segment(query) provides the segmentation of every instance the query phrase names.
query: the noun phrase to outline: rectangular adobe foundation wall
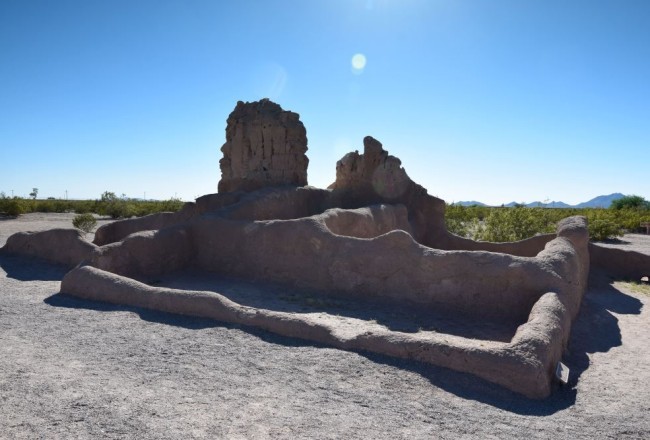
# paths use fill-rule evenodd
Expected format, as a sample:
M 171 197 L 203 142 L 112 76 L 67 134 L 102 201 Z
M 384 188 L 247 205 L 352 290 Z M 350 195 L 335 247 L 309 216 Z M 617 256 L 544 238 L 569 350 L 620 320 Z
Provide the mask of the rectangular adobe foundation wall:
M 391 331 L 377 324 L 366 323 L 366 331 L 341 330 L 330 320 L 318 319 L 319 314 L 292 314 L 240 306 L 219 294 L 151 287 L 128 278 L 87 265 L 75 268 L 65 276 L 61 286 L 61 292 L 84 298 L 208 318 L 259 327 L 279 334 L 320 342 L 344 349 L 362 350 L 421 361 L 473 374 L 532 398 L 543 398 L 550 394 L 553 377 L 553 370 L 567 344 L 572 321 L 577 314 L 586 286 L 589 264 L 585 218 L 574 217 L 561 221 L 558 227 L 558 237 L 552 241 L 534 258 L 514 257 L 501 254 L 436 251 L 419 245 L 404 231 L 394 231 L 373 239 L 364 240 L 333 235 L 317 218 L 296 221 L 264 222 L 248 222 L 242 230 L 240 221 L 220 224 L 218 230 L 234 241 L 227 246 L 223 246 L 216 255 L 232 251 L 231 247 L 241 242 L 240 255 L 246 256 L 248 265 L 259 269 L 272 267 L 284 276 L 298 276 L 309 281 L 309 268 L 314 273 L 330 273 L 327 266 L 325 272 L 314 258 L 314 248 L 331 258 L 335 249 L 349 250 L 349 260 L 363 267 L 372 261 L 362 259 L 363 255 L 370 255 L 380 259 L 387 249 L 407 251 L 397 255 L 407 265 L 395 267 L 395 259 L 384 260 L 378 267 L 382 270 L 393 267 L 393 278 L 401 271 L 413 266 L 423 273 L 443 274 L 462 278 L 463 273 L 435 271 L 461 263 L 466 270 L 468 265 L 478 262 L 489 266 L 489 277 L 473 275 L 478 283 L 501 278 L 512 282 L 508 275 L 523 269 L 525 275 L 540 276 L 548 288 L 538 294 L 524 324 L 519 327 L 510 343 L 477 341 L 460 337 L 429 332 L 410 334 Z M 155 233 L 143 233 L 121 243 L 125 252 L 99 254 L 106 259 L 125 258 L 120 264 L 128 264 L 133 249 L 152 249 L 138 243 L 152 240 L 155 245 L 165 247 L 164 243 L 185 243 L 202 232 L 195 224 L 190 230 L 176 228 L 156 237 Z M 264 266 L 257 263 L 269 261 L 269 255 L 247 255 L 254 246 L 263 251 L 280 245 L 294 252 L 298 260 L 307 259 L 294 271 L 280 272 L 291 266 Z M 270 237 L 295 237 L 298 242 L 304 241 L 300 227 L 309 231 L 309 246 L 301 248 L 291 241 L 283 242 Z M 285 228 L 288 234 L 256 235 L 256 231 L 265 230 L 270 224 Z M 443 282 L 436 285 L 443 294 L 454 293 L 453 288 L 445 292 Z M 216 243 L 205 240 L 206 250 L 213 248 Z M 415 250 L 416 260 L 404 258 Z M 391 286 L 388 277 L 377 282 Z M 205 221 L 203 227 L 214 226 L 213 221 Z M 352 288 L 364 288 L 363 284 L 353 283 Z M 368 248 L 374 243 L 381 243 L 378 249 Z M 185 254 L 193 247 L 186 245 Z M 263 270 L 260 275 L 270 276 Z M 351 278 L 355 282 L 364 278 Z M 397 278 L 400 283 L 409 281 Z M 508 305 L 516 308 L 517 302 Z
M 551 391 L 553 367 L 560 357 L 570 326 L 569 310 L 564 306 L 559 295 L 551 292 L 543 295 L 532 310 L 527 323 L 520 327 L 511 343 L 487 343 L 465 338 L 435 333 L 415 334 L 394 332 L 369 322 L 369 328 L 353 332 L 341 333 L 331 321 L 319 319 L 320 314 L 293 314 L 241 306 L 216 293 L 159 288 L 89 266 L 80 266 L 68 273 L 62 281 L 61 292 L 81 298 L 212 319 L 257 327 L 279 334 L 322 343 L 348 350 L 360 350 L 420 361 L 473 374 L 534 399 L 547 397 Z

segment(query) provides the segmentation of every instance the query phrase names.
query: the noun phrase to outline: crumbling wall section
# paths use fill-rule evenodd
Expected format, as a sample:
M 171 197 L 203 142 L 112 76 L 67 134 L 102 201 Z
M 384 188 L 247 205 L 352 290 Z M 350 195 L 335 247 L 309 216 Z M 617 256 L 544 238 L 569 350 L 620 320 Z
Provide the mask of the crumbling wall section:
M 223 157 L 220 161 L 222 177 L 218 186 L 219 192 L 250 191 L 269 186 L 293 185 L 298 186 L 307 185 L 307 173 L 308 159 L 306 155 L 307 147 L 306 130 L 297 113 L 285 111 L 277 104 L 267 99 L 255 102 L 245 103 L 240 101 L 227 119 L 226 142 L 222 147 Z
M 336 181 L 329 187 L 332 191 L 331 206 L 346 208 L 355 208 L 382 203 L 403 205 L 407 208 L 414 238 L 419 242 L 430 247 L 436 247 L 447 235 L 444 217 L 445 205 L 444 201 L 428 194 L 426 189 L 411 180 L 402 166 L 399 159 L 388 154 L 379 141 L 370 136 L 366 136 L 363 141 L 364 151 L 362 155 L 355 151 L 346 155 L 336 164 Z

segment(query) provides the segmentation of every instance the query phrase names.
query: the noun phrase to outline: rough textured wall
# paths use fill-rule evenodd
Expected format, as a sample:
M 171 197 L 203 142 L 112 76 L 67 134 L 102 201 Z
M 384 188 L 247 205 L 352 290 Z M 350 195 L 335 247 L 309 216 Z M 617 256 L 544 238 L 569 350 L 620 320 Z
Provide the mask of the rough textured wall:
M 222 177 L 218 187 L 219 192 L 250 191 L 269 186 L 291 185 L 302 186 L 307 185 L 307 173 L 308 159 L 306 155 L 307 147 L 306 130 L 297 113 L 285 111 L 278 105 L 267 99 L 249 103 L 239 102 L 227 120 L 226 141 L 222 147 L 223 157 L 220 161 Z
M 519 256 L 531 257 L 536 255 L 543 250 L 545 245 L 556 237 L 556 234 L 546 234 L 538 235 L 522 240 L 514 242 L 497 242 L 477 241 L 458 236 L 448 232 L 447 237 L 437 243 L 437 248 L 447 250 L 459 250 L 482 251 L 506 253 Z
M 324 343 L 345 349 L 361 350 L 417 360 L 475 374 L 532 398 L 544 398 L 551 393 L 554 368 L 567 345 L 571 324 L 586 286 L 588 260 L 586 219 L 579 217 L 566 218 L 558 226 L 557 236 L 537 257 L 529 258 L 482 252 L 453 252 L 437 251 L 419 246 L 405 231 L 397 230 L 369 239 L 357 239 L 332 234 L 327 225 L 334 221 L 339 232 L 370 236 L 406 222 L 404 206 L 384 206 L 348 211 L 335 209 L 315 217 L 293 220 L 261 222 L 227 220 L 219 217 L 204 217 L 192 233 L 179 228 L 162 235 L 147 232 L 128 237 L 124 242 L 103 247 L 97 254 L 104 261 L 94 261 L 96 267 L 79 265 L 62 280 L 61 291 L 79 297 L 215 319 L 259 327 L 280 334 Z M 305 280 L 320 276 L 339 287 L 347 285 L 369 295 L 375 295 L 384 287 L 399 293 L 397 301 L 408 299 L 403 287 L 418 290 L 418 281 L 425 281 L 422 286 L 434 285 L 433 303 L 461 302 L 481 314 L 488 314 L 490 308 L 512 315 L 526 311 L 527 317 L 509 343 L 469 339 L 436 332 L 412 333 L 396 332 L 371 322 L 362 327 L 348 327 L 343 331 L 325 314 L 293 314 L 239 305 L 216 293 L 152 287 L 98 268 L 102 262 L 129 268 L 154 250 L 157 256 L 191 238 L 195 240 L 195 248 L 206 247 L 208 261 L 216 258 L 220 270 L 232 270 L 222 265 L 232 263 L 229 251 L 243 245 L 236 255 L 240 260 L 240 268 L 250 276 L 275 277 Z M 170 270 L 169 261 L 160 258 L 147 262 L 148 269 Z M 521 302 L 529 284 L 539 287 L 525 308 Z M 374 221 L 351 224 L 345 216 L 369 218 Z M 208 243 L 219 235 L 228 238 L 228 242 Z M 185 249 L 183 259 L 190 259 L 195 250 Z M 455 280 L 459 284 L 447 285 L 448 280 Z M 342 262 L 337 268 L 328 263 Z
M 52 262 L 65 265 L 69 267 L 73 267 L 90 256 L 95 251 L 98 249 L 95 245 L 86 241 L 84 233 L 76 229 L 60 229 L 62 228 L 36 232 L 19 232 L 10 236 L 1 251 L 7 253 L 27 255 L 45 259 Z
M 445 205 L 444 201 L 428 194 L 426 189 L 411 180 L 401 165 L 401 161 L 384 150 L 381 143 L 370 136 L 366 136 L 363 141 L 364 145 L 364 153 L 360 155 L 357 151 L 347 154 L 337 162 L 336 180 L 329 188 L 333 190 L 330 205 L 345 208 L 356 208 L 380 203 L 401 204 L 407 208 L 415 240 L 430 247 L 438 247 L 437 243 L 445 239 L 447 235 L 444 217 Z
M 178 225 L 155 231 L 151 230 L 139 232 L 130 235 L 121 241 L 96 248 L 88 257 L 88 263 L 95 267 L 135 278 L 161 274 L 185 268 L 190 264 L 192 256 L 192 241 L 191 230 L 185 225 Z
M 626 250 L 609 248 L 590 243 L 589 249 L 593 265 L 604 270 L 609 274 L 618 277 L 638 281 L 643 277 L 650 277 L 650 256 L 638 252 Z
M 529 258 L 485 252 L 458 251 L 450 252 L 436 250 L 419 245 L 408 232 L 407 209 L 402 205 L 379 205 L 353 210 L 332 209 L 309 217 L 283 220 L 249 220 L 233 218 L 228 206 L 222 212 L 202 216 L 183 226 L 134 234 L 122 241 L 97 249 L 89 263 L 101 269 L 127 276 L 152 276 L 188 266 L 193 266 L 230 275 L 293 284 L 297 286 L 340 294 L 387 298 L 469 315 L 505 317 L 523 321 L 538 298 L 547 291 L 563 292 L 568 285 L 583 289 L 581 265 L 575 254 L 577 248 L 586 248 L 586 242 L 577 246 L 564 236 L 552 241 L 537 257 Z M 274 189 L 262 200 L 273 200 L 272 193 L 277 192 L 285 202 L 286 189 Z
M 366 136 L 363 141 L 364 147 L 364 153 L 360 155 L 357 151 L 346 154 L 336 165 L 336 181 L 329 187 L 333 189 L 346 190 L 354 193 L 355 196 L 364 198 L 373 197 L 380 197 L 387 200 L 396 200 L 405 195 L 414 184 L 401 166 L 401 161 L 384 150 L 381 143 L 370 136 Z
M 118 220 L 114 222 L 103 225 L 97 229 L 93 243 L 99 246 L 117 242 L 134 233 L 150 230 L 158 230 L 173 226 L 183 221 L 187 221 L 190 215 L 182 215 L 186 213 L 182 211 L 176 213 L 168 212 L 156 213 L 141 217 Z
M 207 318 L 261 328 L 278 334 L 326 344 L 348 350 L 358 350 L 420 361 L 474 374 L 532 398 L 543 398 L 550 395 L 553 375 L 552 369 L 564 349 L 560 343 L 563 329 L 569 326 L 566 310 L 557 294 L 548 292 L 535 304 L 526 323 L 519 328 L 511 344 L 455 337 L 442 333 L 412 333 L 394 332 L 379 324 L 369 322 L 362 326 L 346 326 L 345 331 L 340 331 L 339 322 L 319 313 L 294 314 L 242 306 L 217 293 L 205 291 L 192 291 L 154 287 L 89 266 L 79 266 L 67 274 L 61 284 L 61 292 L 82 298 Z

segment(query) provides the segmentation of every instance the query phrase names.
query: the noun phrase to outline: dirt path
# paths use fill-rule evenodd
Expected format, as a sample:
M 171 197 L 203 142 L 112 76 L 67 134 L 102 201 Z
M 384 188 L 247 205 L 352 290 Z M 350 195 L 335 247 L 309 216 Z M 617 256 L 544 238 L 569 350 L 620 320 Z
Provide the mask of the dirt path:
M 65 269 L 21 258 L 0 255 L 0 438 L 441 438 L 650 438 L 650 295 L 631 290 L 637 287 L 612 282 L 601 274 L 595 275 L 572 334 L 570 352 L 563 361 L 572 369 L 572 387 L 558 388 L 551 398 L 541 402 L 529 400 L 468 375 L 418 363 L 369 354 L 342 351 L 277 336 L 263 331 L 203 320 L 83 301 L 57 294 Z M 0 245 L 15 230 L 44 229 L 67 221 L 36 217 L 28 221 L 0 220 Z

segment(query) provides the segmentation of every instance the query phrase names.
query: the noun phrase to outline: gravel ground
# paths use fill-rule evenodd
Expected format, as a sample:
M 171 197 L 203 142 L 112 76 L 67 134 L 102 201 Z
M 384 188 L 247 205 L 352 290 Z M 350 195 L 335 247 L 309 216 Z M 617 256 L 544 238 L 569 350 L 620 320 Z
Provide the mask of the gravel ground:
M 629 250 L 644 253 L 650 253 L 650 235 L 646 234 L 627 234 L 619 239 L 598 243 L 599 246 L 608 247 L 612 247 L 625 250 Z
M 563 360 L 571 369 L 571 386 L 557 388 L 549 399 L 534 402 L 472 376 L 424 364 L 365 353 L 348 352 L 278 336 L 259 330 L 216 322 L 80 300 L 58 294 L 59 283 L 66 269 L 29 259 L 0 255 L 0 438 L 391 438 L 650 438 L 650 325 L 649 294 L 642 293 L 646 288 L 611 281 L 602 274 L 595 274 L 572 333 L 570 351 Z M 35 230 L 69 226 L 72 215 L 30 214 L 15 220 L 0 220 L 0 245 L 17 230 Z M 650 253 L 650 243 L 627 236 L 623 238 Z

